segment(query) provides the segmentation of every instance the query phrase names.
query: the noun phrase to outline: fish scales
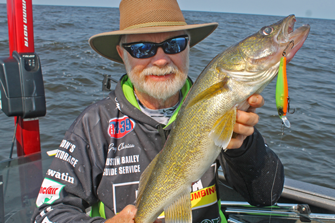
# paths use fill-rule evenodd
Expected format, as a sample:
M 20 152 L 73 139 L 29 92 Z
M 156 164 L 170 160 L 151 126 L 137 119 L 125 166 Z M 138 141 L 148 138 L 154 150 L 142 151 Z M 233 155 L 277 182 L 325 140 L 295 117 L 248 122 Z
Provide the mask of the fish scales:
M 165 222 L 192 222 L 190 195 L 190 185 L 199 179 L 213 163 L 222 149 L 225 149 L 231 139 L 236 116 L 236 107 L 246 109 L 246 100 L 251 94 L 261 92 L 267 84 L 271 82 L 278 71 L 279 62 L 284 49 L 290 41 L 296 41 L 296 47 L 289 50 L 287 57 L 289 61 L 301 46 L 307 37 L 309 30 L 309 25 L 303 26 L 293 32 L 295 17 L 292 15 L 270 26 L 263 27 L 260 31 L 236 44 L 214 58 L 199 76 L 184 102 L 175 122 L 172 130 L 162 150 L 149 165 L 141 176 L 139 191 L 136 203 L 138 209 L 135 219 L 136 223 L 151 223 L 165 210 Z

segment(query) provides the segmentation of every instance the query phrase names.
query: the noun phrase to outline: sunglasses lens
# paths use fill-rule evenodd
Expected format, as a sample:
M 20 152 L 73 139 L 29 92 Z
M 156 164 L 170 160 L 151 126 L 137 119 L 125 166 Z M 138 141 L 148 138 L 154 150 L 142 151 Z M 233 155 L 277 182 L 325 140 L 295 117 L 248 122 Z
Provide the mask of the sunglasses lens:
M 132 57 L 137 58 L 148 58 L 152 57 L 157 53 L 157 49 L 158 47 L 162 47 L 165 53 L 168 54 L 175 54 L 179 53 L 185 49 L 187 45 L 188 38 L 183 36 L 184 37 L 176 37 L 165 41 L 161 43 L 153 43 L 145 42 L 141 43 L 125 44 L 123 46 L 131 55 Z
M 187 39 L 184 37 L 176 37 L 178 38 L 174 38 L 169 41 L 165 42 L 163 48 L 165 53 L 170 54 L 174 54 L 179 53 L 185 49 L 187 45 Z
M 138 58 L 146 58 L 154 56 L 156 52 L 153 48 L 154 48 L 152 44 L 148 43 L 138 43 L 136 44 L 132 44 L 130 47 L 130 52 L 133 57 Z

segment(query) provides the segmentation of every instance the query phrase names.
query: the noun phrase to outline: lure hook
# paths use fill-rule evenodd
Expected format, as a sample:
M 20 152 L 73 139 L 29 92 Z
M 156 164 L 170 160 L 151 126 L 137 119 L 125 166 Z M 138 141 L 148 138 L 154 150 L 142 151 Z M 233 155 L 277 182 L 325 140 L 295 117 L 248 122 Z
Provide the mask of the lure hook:
M 291 50 L 294 46 L 294 40 L 290 41 L 289 43 L 284 50 L 282 54 L 282 56 L 286 57 L 287 55 L 286 50 L 290 47 L 288 46 L 292 45 Z
M 288 110 L 287 108 L 288 113 L 293 114 L 295 113 L 295 109 L 293 107 L 293 111 L 291 111 L 290 104 L 290 97 L 286 98 L 288 99 Z

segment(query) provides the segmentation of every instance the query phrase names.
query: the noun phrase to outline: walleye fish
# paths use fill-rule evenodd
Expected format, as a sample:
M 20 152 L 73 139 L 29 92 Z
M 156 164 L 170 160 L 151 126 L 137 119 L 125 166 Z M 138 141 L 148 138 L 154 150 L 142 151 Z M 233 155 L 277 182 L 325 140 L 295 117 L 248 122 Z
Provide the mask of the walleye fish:
M 284 51 L 289 62 L 303 44 L 310 30 L 310 25 L 304 25 L 293 32 L 296 19 L 294 15 L 290 15 L 282 20 L 269 26 L 264 27 L 256 33 L 224 51 L 213 59 L 200 75 L 196 81 L 184 102 L 176 120 L 173 128 L 162 150 L 144 171 L 140 180 L 138 196 L 136 201 L 137 213 L 135 219 L 135 223 L 151 223 L 164 211 L 166 222 L 192 222 L 190 194 L 190 185 L 202 176 L 215 160 L 221 151 L 226 148 L 231 139 L 236 118 L 236 109 L 246 109 L 246 99 L 254 93 L 260 93 L 276 76 L 281 58 Z M 289 44 L 294 45 L 293 48 L 286 48 Z

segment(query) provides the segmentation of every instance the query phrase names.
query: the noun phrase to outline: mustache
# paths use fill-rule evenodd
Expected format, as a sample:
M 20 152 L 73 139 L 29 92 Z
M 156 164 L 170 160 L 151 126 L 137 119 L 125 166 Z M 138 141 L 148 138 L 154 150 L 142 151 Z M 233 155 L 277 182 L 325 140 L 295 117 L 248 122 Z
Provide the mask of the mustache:
M 179 71 L 179 70 L 176 66 L 169 64 L 171 65 L 164 66 L 166 67 L 161 68 L 154 66 L 146 68 L 142 71 L 140 75 L 143 77 L 145 76 L 152 75 L 158 76 L 162 76 L 173 73 L 178 73 Z

